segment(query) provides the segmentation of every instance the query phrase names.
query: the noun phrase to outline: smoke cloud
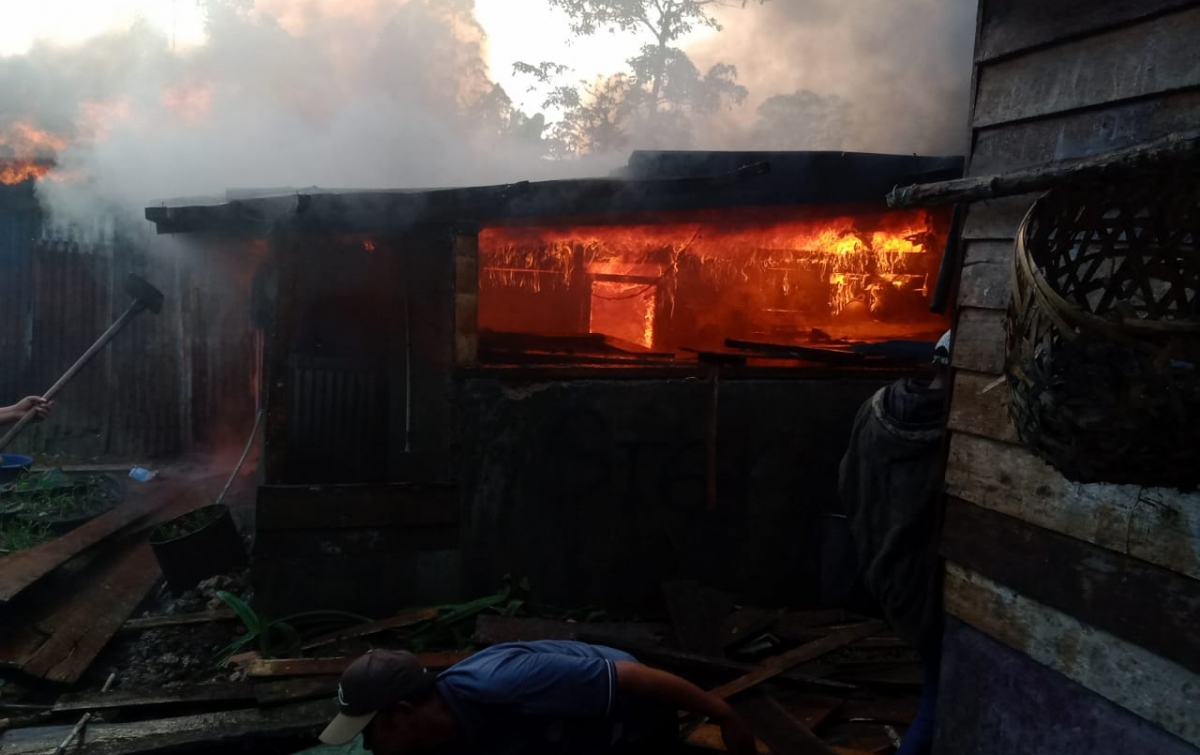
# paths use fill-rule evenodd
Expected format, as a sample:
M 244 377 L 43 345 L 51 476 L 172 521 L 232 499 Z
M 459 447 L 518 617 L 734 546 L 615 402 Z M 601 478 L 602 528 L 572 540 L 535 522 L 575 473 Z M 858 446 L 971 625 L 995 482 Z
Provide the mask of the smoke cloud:
M 474 0 L 208 0 L 208 43 L 187 51 L 173 51 L 167 37 L 143 23 L 69 47 L 40 43 L 27 54 L 0 60 L 0 133 L 19 122 L 62 136 L 69 145 L 57 153 L 58 173 L 70 180 L 40 182 L 38 191 L 54 210 L 88 212 L 93 199 L 137 210 L 162 198 L 223 194 L 224 188 L 325 186 L 346 188 L 425 187 L 500 182 L 535 177 L 539 170 L 537 132 L 515 116 L 503 92 L 491 83 L 485 62 L 486 37 L 474 18 Z
M 0 135 L 28 126 L 65 140 L 67 146 L 57 150 L 58 175 L 74 180 L 40 181 L 37 191 L 54 211 L 93 215 L 99 200 L 134 212 L 161 199 L 222 194 L 226 188 L 322 187 L 341 188 L 431 187 L 603 174 L 623 163 L 626 155 L 609 154 L 592 161 L 546 161 L 540 122 L 516 112 L 486 66 L 487 38 L 467 0 L 206 0 L 208 42 L 192 49 L 175 50 L 165 35 L 142 23 L 74 45 L 38 44 L 25 55 L 0 58 Z M 890 152 L 954 153 L 965 148 L 975 0 L 772 0 L 764 5 L 722 11 L 726 31 L 687 50 L 701 71 L 720 61 L 734 64 L 750 96 L 742 106 L 694 118 L 690 144 L 671 145 L 630 133 L 629 146 L 686 147 L 701 149 L 839 149 Z M 523 12 L 538 12 L 526 0 Z
M 771 0 L 763 6 L 724 12 L 725 32 L 689 51 L 700 67 L 721 59 L 738 65 L 739 81 L 751 94 L 744 106 L 715 119 L 707 130 L 697 130 L 698 148 L 836 149 L 897 153 L 960 154 L 967 148 L 970 81 L 976 7 L 976 0 Z

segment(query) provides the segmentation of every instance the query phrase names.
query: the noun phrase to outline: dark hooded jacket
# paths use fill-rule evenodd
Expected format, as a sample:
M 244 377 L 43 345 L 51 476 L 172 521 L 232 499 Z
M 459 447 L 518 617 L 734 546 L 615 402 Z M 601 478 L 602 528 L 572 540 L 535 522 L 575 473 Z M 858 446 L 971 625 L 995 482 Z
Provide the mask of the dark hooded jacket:
M 943 471 L 943 444 L 946 390 L 929 388 L 929 381 L 901 380 L 878 391 L 858 412 L 847 451 L 840 465 L 839 492 L 849 523 L 865 585 L 896 632 L 907 641 L 922 649 L 933 649 L 939 642 L 942 618 L 940 564 L 937 553 Z

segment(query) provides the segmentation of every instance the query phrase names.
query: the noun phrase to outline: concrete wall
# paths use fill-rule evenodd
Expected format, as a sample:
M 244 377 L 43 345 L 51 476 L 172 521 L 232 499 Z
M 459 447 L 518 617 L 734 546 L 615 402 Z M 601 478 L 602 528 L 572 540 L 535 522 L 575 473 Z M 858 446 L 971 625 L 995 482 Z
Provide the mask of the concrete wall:
M 856 410 L 885 380 L 726 380 L 719 385 L 718 498 L 715 510 L 708 509 L 706 479 L 712 384 L 698 379 L 591 379 L 530 384 L 485 378 L 468 378 L 459 385 L 457 401 L 462 430 L 459 477 L 464 504 L 462 544 L 468 593 L 493 589 L 505 573 L 528 577 L 539 600 L 575 604 L 594 602 L 616 612 L 645 611 L 661 604 L 660 581 L 685 577 L 733 592 L 740 599 L 758 603 L 812 601 L 818 591 L 820 512 L 837 510 L 837 469 Z

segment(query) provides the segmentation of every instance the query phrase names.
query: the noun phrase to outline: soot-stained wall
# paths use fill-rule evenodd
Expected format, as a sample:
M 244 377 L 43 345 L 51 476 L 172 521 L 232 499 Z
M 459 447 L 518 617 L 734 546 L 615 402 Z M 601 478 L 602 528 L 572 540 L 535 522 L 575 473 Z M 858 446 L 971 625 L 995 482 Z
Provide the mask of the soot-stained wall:
M 528 577 L 539 599 L 572 604 L 596 603 L 616 612 L 643 611 L 661 605 L 660 582 L 684 577 L 732 592 L 738 599 L 766 604 L 815 600 L 819 589 L 819 514 L 837 509 L 837 469 L 857 409 L 885 380 L 728 380 L 720 382 L 718 402 L 718 497 L 715 509 L 708 508 L 707 467 L 712 384 L 705 379 L 587 379 L 568 382 L 518 383 L 476 376 L 461 381 L 456 395 L 461 421 L 460 481 L 464 501 L 462 543 L 468 591 L 492 589 L 506 573 Z

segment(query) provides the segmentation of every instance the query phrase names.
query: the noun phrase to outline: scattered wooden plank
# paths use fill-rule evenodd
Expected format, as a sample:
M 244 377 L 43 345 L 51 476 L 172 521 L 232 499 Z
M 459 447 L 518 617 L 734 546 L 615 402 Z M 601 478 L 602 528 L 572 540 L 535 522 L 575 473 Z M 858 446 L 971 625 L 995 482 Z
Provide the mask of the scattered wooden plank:
M 717 678 L 751 673 L 760 667 L 754 665 L 731 660 L 723 657 L 719 658 L 658 647 L 639 647 L 631 645 L 617 646 L 633 655 L 640 661 L 649 665 L 675 671 L 682 674 Z M 777 677 L 802 687 L 818 689 L 822 691 L 846 693 L 856 691 L 857 687 L 849 683 L 832 681 L 788 669 Z M 595 641 L 584 633 L 579 639 L 586 642 Z
M 320 676 L 334 676 L 339 675 L 358 658 L 354 657 L 284 659 L 252 659 L 246 665 L 247 676 L 254 678 Z M 445 669 L 469 657 L 472 653 L 454 652 L 442 652 L 440 653 L 425 653 L 418 656 L 425 667 L 431 669 Z
M 721 623 L 720 631 L 723 645 L 726 648 L 739 644 L 760 634 L 777 623 L 782 615 L 780 611 L 748 608 L 741 608 L 728 615 Z
M 578 640 L 585 634 L 590 642 L 603 645 L 629 646 L 650 646 L 661 645 L 671 635 L 672 629 L 668 624 L 643 622 L 576 622 L 508 617 L 496 615 L 479 615 L 473 637 L 478 642 L 485 645 L 538 640 Z
M 831 625 L 859 622 L 866 618 L 842 609 L 816 609 L 818 610 L 794 611 L 785 612 L 778 618 L 777 627 L 780 632 L 792 631 L 796 628 L 827 627 Z
M 1034 47 L 1041 47 L 1063 40 L 1096 33 L 1112 27 L 1130 25 L 1139 20 L 1191 4 L 1191 0 L 1142 0 L 1132 3 L 1121 0 L 1063 0 L 1050 4 L 1033 0 L 1011 0 L 1001 3 L 989 3 L 982 7 L 976 61 L 983 62 Z
M 439 611 L 435 608 L 429 608 L 395 616 L 385 619 L 340 630 L 317 637 L 303 645 L 302 649 L 307 650 L 348 639 L 364 637 L 385 631 L 409 627 L 437 618 Z
M 947 424 L 951 430 L 975 434 L 1010 443 L 1016 443 L 1018 438 L 1010 417 L 1008 406 L 1010 393 L 1006 383 L 997 384 L 997 375 L 961 370 L 955 370 L 953 396 Z
M 302 677 L 271 682 L 261 682 L 253 685 L 253 697 L 260 706 L 269 706 L 328 697 L 336 697 L 340 676 L 317 676 L 315 677 Z
M 216 747 L 247 739 L 274 737 L 316 735 L 338 711 L 334 700 L 322 700 L 272 708 L 228 711 L 129 723 L 89 725 L 82 741 L 77 741 L 70 751 L 73 755 L 132 755 L 188 746 L 205 745 Z M 0 735 L 0 750 L 7 755 L 43 755 L 54 750 L 70 730 L 71 726 L 50 726 L 10 730 Z
M 1200 718 L 1194 714 L 1200 707 L 1200 677 L 1182 666 L 1026 597 L 985 577 L 950 562 L 947 566 L 945 589 L 946 608 L 953 615 L 1094 692 L 1157 725 L 1194 746 L 1200 746 Z
M 724 744 L 720 727 L 712 724 L 702 724 L 684 738 L 684 743 L 689 746 L 716 752 L 728 752 Z M 760 739 L 756 739 L 756 747 L 759 755 L 773 755 L 772 750 Z
M 917 696 L 903 697 L 888 696 L 870 700 L 846 700 L 838 711 L 839 718 L 847 720 L 868 720 L 882 723 L 910 725 L 919 712 L 920 700 Z
M 1024 522 L 1015 518 L 951 497 L 946 506 L 942 551 L 947 558 L 1035 600 L 1200 673 L 1200 582 L 1164 569 Z
M 734 707 L 754 731 L 757 737 L 764 741 L 775 755 L 832 755 L 833 750 L 786 710 L 779 702 L 769 695 L 759 695 L 736 703 Z
M 224 703 L 238 704 L 255 702 L 255 696 L 249 684 L 242 683 L 219 683 L 165 688 L 157 690 L 118 690 L 101 693 L 94 692 L 70 693 L 59 696 L 53 707 L 53 713 L 99 710 L 160 707 L 183 704 Z
M 1084 484 L 1069 482 L 1048 465 L 1022 447 L 963 433 L 952 433 L 946 475 L 947 493 L 975 504 L 1069 536 L 1140 559 L 1194 579 L 1200 579 L 1200 512 L 1195 495 L 1172 489 L 1096 483 Z
M 805 662 L 811 661 L 853 642 L 884 630 L 887 625 L 877 621 L 870 621 L 857 626 L 844 629 L 825 637 L 766 660 L 752 671 L 732 681 L 715 688 L 712 693 L 723 698 L 727 698 L 751 688 Z
M 976 128 L 999 123 L 1036 117 L 1183 88 L 1200 84 L 1200 65 L 1192 42 L 1200 36 L 1200 9 L 1193 7 L 1139 24 L 1052 47 L 980 68 L 973 120 Z
M 997 309 L 984 309 L 968 307 L 959 310 L 952 352 L 952 363 L 955 368 L 998 375 L 1003 372 L 1005 360 L 1005 327 L 1006 311 Z
M 695 729 L 684 741 L 689 746 L 716 752 L 727 752 L 723 742 L 720 728 L 712 724 L 703 724 Z M 844 747 L 834 746 L 830 749 L 838 755 L 870 755 L 870 754 Z M 772 755 L 772 750 L 759 738 L 756 742 L 757 752 L 761 755 Z
M 28 630 L 11 634 L 0 642 L 0 665 L 49 681 L 74 684 L 162 575 L 149 545 L 133 542 L 90 565 L 87 573 L 72 586 L 77 589 L 71 594 L 59 594 L 57 598 L 35 606 L 32 613 L 20 618 Z
M 721 622 L 724 617 L 715 599 L 712 591 L 692 581 L 663 582 L 662 587 L 679 647 L 682 651 L 716 655 L 721 653 L 725 644 L 721 634 Z
M 294 529 L 343 529 L 457 524 L 459 515 L 458 490 L 454 485 L 406 484 L 303 486 L 266 485 L 258 489 L 256 526 L 263 530 Z
M 1014 248 L 1012 242 L 992 241 L 968 242 L 959 284 L 958 301 L 960 306 L 990 309 L 1007 309 L 1010 297 Z
M 120 632 L 134 632 L 167 627 L 186 626 L 238 620 L 237 614 L 231 609 L 218 609 L 216 610 L 185 614 L 146 617 L 127 620 L 121 627 Z
M 0 603 L 8 602 L 37 581 L 87 549 L 143 520 L 157 509 L 165 505 L 168 500 L 161 495 L 149 495 L 125 501 L 111 510 L 55 539 L 29 549 L 0 557 Z

